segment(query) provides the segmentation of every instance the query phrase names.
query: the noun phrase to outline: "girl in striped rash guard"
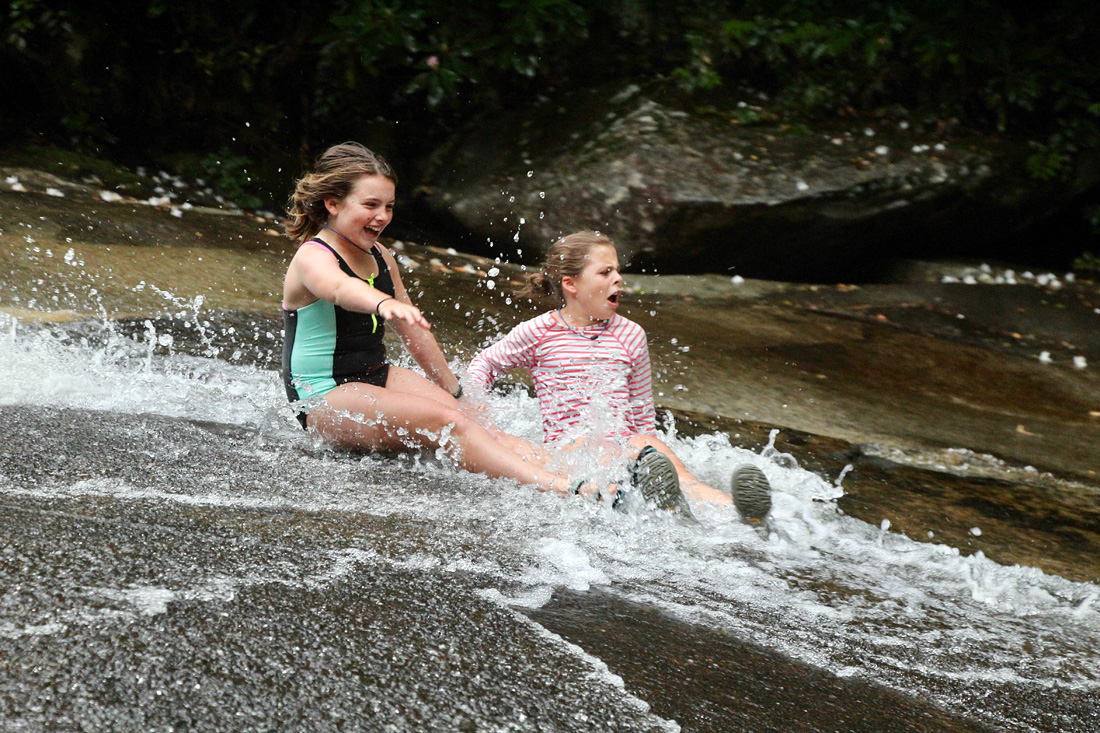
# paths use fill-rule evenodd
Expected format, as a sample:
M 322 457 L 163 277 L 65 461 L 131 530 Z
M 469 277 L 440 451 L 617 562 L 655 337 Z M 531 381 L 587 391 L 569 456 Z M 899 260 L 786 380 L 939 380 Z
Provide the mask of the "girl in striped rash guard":
M 732 496 L 700 482 L 655 434 L 650 358 L 645 331 L 638 324 L 618 314 L 623 282 L 614 241 L 602 234 L 584 230 L 564 237 L 553 244 L 540 271 L 529 276 L 521 296 L 556 296 L 561 306 L 516 326 L 508 335 L 475 356 L 466 373 L 470 387 L 485 394 L 497 378 L 516 368 L 528 369 L 531 374 L 543 422 L 544 441 L 569 447 L 590 438 L 625 441 L 637 462 L 667 461 L 685 495 L 717 504 L 730 504 Z M 749 471 L 757 484 L 768 481 L 754 466 Z M 765 515 L 768 511 L 758 503 L 745 513 Z M 770 486 L 766 500 L 770 509 Z

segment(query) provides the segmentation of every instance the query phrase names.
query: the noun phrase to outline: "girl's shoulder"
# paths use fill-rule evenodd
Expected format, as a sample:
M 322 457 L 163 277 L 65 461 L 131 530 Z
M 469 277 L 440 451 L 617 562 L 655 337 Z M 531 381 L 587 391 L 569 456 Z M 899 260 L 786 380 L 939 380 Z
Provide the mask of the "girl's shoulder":
M 555 328 L 558 324 L 554 311 L 549 311 L 522 322 L 515 328 L 533 331 L 545 331 Z
M 619 342 L 627 351 L 637 354 L 648 349 L 648 340 L 647 335 L 643 327 L 637 323 L 625 317 L 616 314 L 608 328 L 609 334 Z
M 644 327 L 622 315 L 617 314 L 613 317 L 608 329 L 620 332 L 645 335 Z
M 540 340 L 550 331 L 554 328 L 555 320 L 552 312 L 542 314 L 521 322 L 509 330 L 502 340 L 514 343 L 518 340 L 531 345 Z

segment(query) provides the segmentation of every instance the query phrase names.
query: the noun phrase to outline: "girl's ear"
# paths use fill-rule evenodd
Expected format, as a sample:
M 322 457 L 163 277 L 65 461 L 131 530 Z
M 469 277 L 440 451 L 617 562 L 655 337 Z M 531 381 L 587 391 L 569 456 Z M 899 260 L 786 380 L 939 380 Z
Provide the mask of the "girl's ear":
M 337 215 L 339 208 L 339 203 L 335 198 L 326 197 L 324 200 L 324 205 L 330 216 Z
M 575 297 L 577 293 L 577 289 L 574 276 L 563 276 L 561 282 L 561 286 L 564 293 Z

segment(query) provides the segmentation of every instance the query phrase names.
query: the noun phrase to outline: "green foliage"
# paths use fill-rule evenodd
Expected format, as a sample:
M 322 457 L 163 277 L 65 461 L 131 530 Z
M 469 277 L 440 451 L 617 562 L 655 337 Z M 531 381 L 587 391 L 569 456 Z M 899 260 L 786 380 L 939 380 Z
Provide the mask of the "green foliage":
M 521 82 L 546 75 L 566 52 L 582 43 L 587 34 L 588 17 L 581 3 L 570 0 L 500 0 L 494 3 L 406 2 L 399 0 L 352 0 L 330 17 L 329 39 L 321 48 L 319 57 L 321 102 L 318 109 L 323 112 L 340 107 L 339 100 L 350 91 L 383 86 L 402 89 L 407 97 L 422 100 L 429 109 L 461 107 L 464 102 L 481 99 Z
M 723 82 L 722 77 L 714 67 L 708 40 L 696 33 L 687 33 L 685 39 L 689 48 L 690 57 L 687 65 L 673 69 L 672 76 L 684 90 L 690 93 L 713 90 L 721 86 Z
M 1090 274 L 1094 277 L 1100 277 L 1100 256 L 1091 250 L 1086 250 L 1073 260 L 1073 269 L 1079 272 Z M 1091 241 L 1100 241 L 1100 204 L 1095 201 L 1095 194 L 1092 202 L 1084 207 L 1083 214 L 1091 231 Z
M 1069 159 L 1067 155 L 1042 145 L 1041 149 L 1031 154 L 1025 164 L 1028 172 L 1031 177 L 1038 180 L 1049 181 L 1057 178 L 1068 171 Z
M 243 155 L 235 154 L 226 149 L 218 153 L 209 155 L 203 159 L 201 165 L 206 177 L 212 188 L 241 208 L 254 209 L 262 206 L 263 202 L 255 193 L 254 177 L 249 171 L 252 161 Z
M 703 37 L 694 32 L 687 40 L 687 61 L 672 74 L 688 93 L 700 89 L 699 78 L 707 78 L 706 89 L 714 89 L 714 80 L 746 79 L 775 93 L 779 106 L 793 115 L 830 115 L 846 108 L 872 110 L 897 103 L 943 118 L 951 117 L 1006 132 L 1050 134 L 1073 119 L 1097 116 L 1100 69 L 1093 52 L 1100 37 L 1100 15 L 1091 3 L 1055 0 L 1043 9 L 1020 11 L 990 0 L 887 0 L 879 2 L 800 0 L 773 2 L 750 0 L 727 10 L 730 17 L 711 25 Z M 1049 171 L 1050 158 L 1040 168 Z
M 754 124 L 760 121 L 761 117 L 758 108 L 750 107 L 746 106 L 737 108 L 731 112 L 731 120 L 735 121 L 737 124 L 748 125 Z
M 731 116 L 744 124 L 759 123 L 777 112 L 792 121 L 843 114 L 878 114 L 886 110 L 912 110 L 914 119 L 951 120 L 973 127 L 1042 140 L 1046 146 L 1028 165 L 1041 179 L 1062 175 L 1077 152 L 1100 141 L 1100 5 L 1092 0 L 1050 0 L 1037 7 L 994 0 L 490 0 L 471 4 L 440 0 L 341 0 L 308 6 L 285 0 L 243 0 L 218 4 L 203 0 L 155 0 L 97 5 L 75 0 L 9 0 L 7 14 L 0 17 L 0 91 L 21 103 L 0 114 L 4 125 L 91 146 L 118 146 L 141 152 L 167 147 L 226 151 L 266 163 L 288 149 L 303 151 L 362 131 L 382 120 L 401 123 L 401 138 L 416 146 L 430 131 L 452 129 L 487 108 L 525 102 L 549 90 L 582 87 L 607 79 L 669 79 L 690 107 L 726 106 L 743 87 L 768 95 L 768 112 L 741 108 Z
M 27 52 L 32 44 L 40 37 L 56 39 L 71 30 L 68 20 L 67 10 L 50 8 L 43 0 L 11 0 L 4 35 L 4 42 L 21 52 Z
M 1095 275 L 1100 275 L 1100 257 L 1090 251 L 1085 251 L 1073 261 L 1073 269 L 1077 271 L 1091 273 Z

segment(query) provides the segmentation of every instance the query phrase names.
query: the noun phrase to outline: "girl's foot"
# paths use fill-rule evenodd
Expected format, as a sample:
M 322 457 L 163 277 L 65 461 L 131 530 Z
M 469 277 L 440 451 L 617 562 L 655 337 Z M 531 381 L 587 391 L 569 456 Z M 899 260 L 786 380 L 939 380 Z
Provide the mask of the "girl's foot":
M 693 517 L 687 501 L 681 489 L 675 468 L 671 460 L 651 446 L 646 446 L 639 454 L 634 463 L 631 474 L 632 483 L 641 493 L 648 504 L 653 504 L 658 510 L 671 510 L 685 517 Z
M 772 503 L 770 482 L 762 471 L 752 464 L 744 464 L 739 466 L 734 470 L 731 480 L 731 492 L 734 504 L 742 519 L 750 523 L 758 523 L 763 521 L 770 511 Z

